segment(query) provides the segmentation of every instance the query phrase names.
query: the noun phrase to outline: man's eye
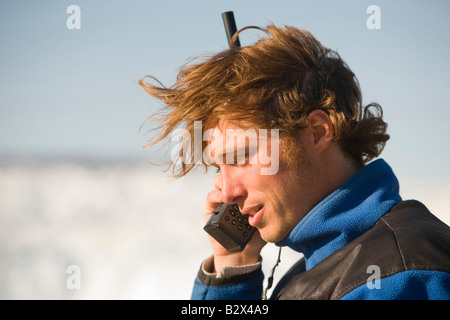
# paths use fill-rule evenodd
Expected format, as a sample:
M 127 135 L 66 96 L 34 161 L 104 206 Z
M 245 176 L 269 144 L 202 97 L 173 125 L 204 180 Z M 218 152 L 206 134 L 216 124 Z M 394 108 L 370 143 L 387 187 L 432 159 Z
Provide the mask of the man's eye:
M 250 157 L 249 153 L 245 153 L 245 154 L 242 158 L 238 159 L 237 158 L 236 164 L 245 165 L 250 164 Z

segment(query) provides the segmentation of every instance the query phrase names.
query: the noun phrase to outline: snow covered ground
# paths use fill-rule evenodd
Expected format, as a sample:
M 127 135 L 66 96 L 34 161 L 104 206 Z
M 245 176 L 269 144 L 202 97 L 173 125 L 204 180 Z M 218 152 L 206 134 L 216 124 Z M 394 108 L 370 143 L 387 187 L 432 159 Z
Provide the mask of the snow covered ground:
M 53 163 L 5 163 L 0 166 L 0 299 L 189 299 L 194 279 L 202 260 L 211 254 L 206 235 L 202 229 L 204 223 L 202 215 L 204 197 L 212 186 L 212 175 L 199 173 L 177 180 L 170 179 L 157 167 L 147 164 L 90 164 L 73 162 Z M 404 199 L 415 198 L 422 201 L 442 220 L 450 225 L 450 182 L 445 180 L 402 181 L 402 195 Z M 267 277 L 276 260 L 278 248 L 269 244 L 263 251 L 263 268 Z M 299 256 L 286 248 L 282 255 L 282 261 L 275 277 L 276 282 Z M 82 286 L 78 289 L 70 285 L 75 275 Z M 79 273 L 67 273 L 68 266 L 79 266 Z

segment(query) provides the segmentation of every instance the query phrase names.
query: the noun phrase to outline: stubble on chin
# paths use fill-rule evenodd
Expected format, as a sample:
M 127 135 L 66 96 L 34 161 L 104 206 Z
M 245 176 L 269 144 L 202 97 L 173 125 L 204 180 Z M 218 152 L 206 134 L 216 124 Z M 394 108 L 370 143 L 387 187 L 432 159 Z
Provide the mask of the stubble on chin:
M 276 243 L 280 242 L 286 238 L 292 230 L 293 228 L 290 224 L 282 223 L 282 222 L 277 225 L 271 224 L 270 224 L 266 221 L 261 221 L 261 223 L 258 227 L 258 229 L 263 240 L 269 243 Z

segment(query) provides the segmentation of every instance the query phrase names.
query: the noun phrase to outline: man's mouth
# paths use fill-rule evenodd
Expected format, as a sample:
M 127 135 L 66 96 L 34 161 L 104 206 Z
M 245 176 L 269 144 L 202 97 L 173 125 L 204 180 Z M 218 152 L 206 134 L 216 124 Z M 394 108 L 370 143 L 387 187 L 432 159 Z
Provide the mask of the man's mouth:
M 256 214 L 263 206 L 264 205 L 257 205 L 253 206 L 247 206 L 243 208 L 242 207 L 241 213 L 244 215 L 249 214 L 247 215 L 252 216 Z
M 248 214 L 249 216 L 248 220 L 250 225 L 254 227 L 256 227 L 262 219 L 264 211 L 264 206 L 260 205 L 249 209 L 245 209 L 244 207 L 244 211 L 243 214 Z

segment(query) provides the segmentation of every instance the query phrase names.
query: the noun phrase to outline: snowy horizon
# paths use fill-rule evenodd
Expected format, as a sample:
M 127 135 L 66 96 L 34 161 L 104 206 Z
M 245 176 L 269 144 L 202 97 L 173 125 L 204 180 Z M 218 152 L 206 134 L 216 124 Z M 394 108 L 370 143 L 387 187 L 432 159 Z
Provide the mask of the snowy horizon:
M 92 164 L 72 162 L 30 162 L 24 163 L 3 163 L 0 167 L 0 230 L 1 252 L 0 299 L 189 299 L 195 277 L 201 262 L 211 254 L 208 240 L 203 228 L 203 209 L 204 199 L 212 184 L 212 173 L 204 174 L 200 171 L 189 176 L 176 180 L 170 178 L 157 166 L 141 163 Z M 412 179 L 400 182 L 403 199 L 414 198 L 423 202 L 433 213 L 446 223 L 450 223 L 450 202 L 447 197 L 450 190 L 450 183 L 444 179 Z M 287 249 L 283 251 L 281 264 L 275 275 L 276 282 L 301 255 Z M 278 249 L 269 243 L 263 250 L 263 270 L 267 276 L 275 263 Z M 70 289 L 66 283 L 70 275 L 66 269 L 72 265 L 79 266 L 81 273 L 81 289 Z

